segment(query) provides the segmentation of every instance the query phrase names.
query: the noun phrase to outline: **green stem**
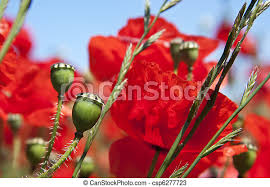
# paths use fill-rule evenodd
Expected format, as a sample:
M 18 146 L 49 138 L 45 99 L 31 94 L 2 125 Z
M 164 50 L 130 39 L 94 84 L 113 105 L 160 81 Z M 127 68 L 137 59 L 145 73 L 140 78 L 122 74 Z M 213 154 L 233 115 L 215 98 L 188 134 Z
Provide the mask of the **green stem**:
M 160 156 L 161 149 L 160 148 L 156 148 L 155 154 L 153 158 L 152 162 L 147 175 L 147 178 L 151 178 L 156 165 L 158 160 L 159 154 Z
M 178 75 L 178 68 L 174 68 L 174 74 Z
M 88 137 L 92 137 L 91 136 L 89 133 L 87 140 L 87 142 L 86 142 L 84 150 L 82 156 L 81 156 L 79 161 L 77 163 L 73 173 L 72 178 L 77 178 L 81 167 L 83 161 L 86 156 L 89 149 L 92 143 L 92 139 Z
M 12 165 L 14 169 L 16 169 L 18 164 L 18 159 L 20 151 L 21 143 L 19 136 L 16 134 L 14 134 L 13 145 L 13 158 Z
M 205 151 L 210 148 L 220 135 L 232 120 L 232 119 L 238 115 L 238 114 L 251 100 L 263 86 L 270 78 L 270 72 L 267 76 L 260 84 L 250 95 L 243 104 L 238 107 L 234 112 L 227 120 L 223 125 L 216 133 L 204 148 L 196 158 L 194 161 L 187 170 L 182 177 L 183 178 L 187 177 L 192 170 L 203 157 L 202 157 Z
M 83 161 L 86 156 L 93 141 L 99 129 L 101 123 L 105 115 L 110 108 L 112 104 L 113 103 L 109 102 L 110 98 L 113 98 L 114 90 L 113 90 L 105 106 L 104 105 L 104 109 L 102 112 L 100 117 L 93 130 L 91 130 L 88 136 L 87 141 L 85 145 L 84 151 L 81 157 L 76 166 L 72 176 L 73 178 L 78 177 L 79 171 L 81 167 Z M 134 60 L 135 56 L 139 54 L 140 52 L 138 49 L 141 44 L 148 33 L 154 25 L 158 18 L 161 12 L 162 7 L 166 4 L 168 0 L 165 0 L 156 16 L 152 22 L 150 26 L 145 29 L 144 33 L 137 44 L 134 50 L 134 52 L 130 60 L 131 63 Z M 119 85 L 124 80 L 125 74 L 126 73 L 120 73 L 118 79 L 117 83 L 115 86 L 115 87 Z
M 1 64 L 3 59 L 9 48 L 14 38 L 15 38 L 23 24 L 25 17 L 31 2 L 31 0 L 21 0 L 21 2 L 19 10 L 16 18 L 10 31 L 10 32 L 3 45 L 0 52 L 0 64 Z
M 7 6 L 9 0 L 1 0 L 0 5 L 0 20 L 1 20 L 4 14 L 4 12 Z
M 179 142 L 180 142 L 184 134 L 185 130 L 183 127 L 180 132 L 174 142 L 166 156 L 164 160 L 155 177 L 156 178 L 160 178 L 168 166 L 171 162 L 172 159 L 175 154 L 176 149 L 177 150 Z M 188 121 L 185 122 L 188 123 Z
M 48 147 L 45 157 L 44 161 L 41 167 L 41 171 L 46 168 L 46 167 L 48 163 L 49 158 L 54 144 L 57 132 L 59 126 L 59 122 L 61 111 L 62 106 L 63 102 L 63 96 L 59 96 L 58 99 L 58 103 L 56 115 L 55 119 L 52 133 L 51 138 L 50 138 Z
M 193 73 L 192 75 L 193 67 L 194 66 L 188 66 L 188 71 L 187 80 L 190 81 L 193 79 Z
M 80 140 L 83 136 L 82 133 L 75 133 L 75 137 L 73 141 L 70 145 L 67 150 L 62 156 L 54 165 L 44 172 L 37 177 L 39 178 L 47 178 L 62 165 L 71 154 L 78 144 Z

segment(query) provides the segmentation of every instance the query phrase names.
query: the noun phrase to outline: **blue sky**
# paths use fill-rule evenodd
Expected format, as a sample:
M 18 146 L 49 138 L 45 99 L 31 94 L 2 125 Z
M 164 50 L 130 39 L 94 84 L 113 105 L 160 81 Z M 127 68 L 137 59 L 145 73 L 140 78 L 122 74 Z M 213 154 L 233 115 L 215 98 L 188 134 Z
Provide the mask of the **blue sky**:
M 41 59 L 59 54 L 81 71 L 88 71 L 88 56 L 87 47 L 90 37 L 96 35 L 115 35 L 120 28 L 126 24 L 128 18 L 134 17 L 143 16 L 144 12 L 144 0 L 105 0 L 101 1 L 87 0 L 79 0 L 75 1 L 67 0 L 33 0 L 31 8 L 26 18 L 26 24 L 33 34 L 35 46 L 32 57 Z M 218 24 L 225 16 L 232 21 L 245 1 L 243 0 L 184 0 L 175 7 L 162 14 L 162 16 L 176 25 L 181 32 L 188 34 L 203 35 L 212 37 Z M 257 38 L 260 44 L 259 55 L 261 59 L 270 59 L 270 35 L 269 31 L 270 27 L 269 23 L 270 11 L 268 10 L 261 15 L 255 23 L 251 31 Z M 247 77 L 243 76 L 239 72 L 244 72 L 247 66 L 246 59 L 239 57 L 234 67 L 240 77 L 239 84 L 236 84 L 236 88 L 228 88 L 224 91 L 226 95 L 234 97 L 236 95 L 241 96 Z M 16 0 L 11 0 L 6 12 L 6 16 L 15 17 L 20 1 Z M 151 0 L 151 10 L 153 14 L 157 12 L 163 1 L 159 0 Z M 217 50 L 210 58 L 218 59 L 222 50 Z M 206 21 L 208 22 L 208 27 L 202 26 Z M 235 91 L 239 92 L 237 95 Z
M 125 24 L 128 18 L 133 17 L 142 16 L 144 9 L 144 0 L 105 0 L 101 1 L 87 0 L 80 0 L 76 1 L 66 0 L 33 0 L 32 6 L 26 19 L 26 25 L 30 28 L 34 38 L 35 46 L 33 56 L 39 58 L 43 58 L 57 54 L 65 55 L 65 58 L 82 70 L 88 67 L 88 62 L 87 45 L 90 37 L 98 34 L 105 35 L 115 35 L 119 29 Z M 183 0 L 182 2 L 162 15 L 164 17 L 175 24 L 181 32 L 192 34 L 199 34 L 209 36 L 213 35 L 214 28 L 225 15 L 229 18 L 233 19 L 238 10 L 245 1 L 241 0 Z M 270 27 L 267 23 L 270 15 L 270 11 L 266 11 L 258 20 L 251 32 L 258 36 L 265 36 L 260 38 L 261 44 L 265 49 L 260 51 L 262 56 L 270 58 L 269 50 L 270 36 L 267 31 Z M 19 0 L 10 0 L 6 15 L 14 17 L 18 9 Z M 162 2 L 161 0 L 151 0 L 151 7 L 152 13 L 156 13 Z M 199 25 L 206 20 L 210 21 L 210 30 L 204 29 Z

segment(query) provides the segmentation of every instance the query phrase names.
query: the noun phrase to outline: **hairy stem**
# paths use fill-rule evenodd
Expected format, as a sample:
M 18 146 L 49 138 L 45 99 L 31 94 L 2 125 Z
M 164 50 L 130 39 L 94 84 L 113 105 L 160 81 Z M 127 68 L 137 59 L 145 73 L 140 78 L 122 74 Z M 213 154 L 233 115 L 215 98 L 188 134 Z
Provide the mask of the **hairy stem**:
M 50 177 L 50 175 L 60 167 L 67 159 L 71 154 L 78 144 L 80 140 L 83 136 L 81 133 L 75 133 L 75 137 L 73 141 L 70 145 L 67 150 L 62 156 L 54 165 L 44 172 L 37 177 L 40 178 L 45 178 Z
M 48 163 L 49 158 L 54 144 L 57 132 L 59 125 L 59 121 L 62 107 L 63 101 L 63 97 L 61 96 L 59 96 L 58 99 L 57 111 L 56 113 L 53 129 L 51 137 L 49 141 L 48 149 L 47 150 L 44 161 L 41 167 L 41 171 L 46 168 L 46 167 Z
M 9 34 L 4 43 L 1 49 L 0 54 L 0 64 L 1 64 L 3 59 L 9 48 L 14 38 L 15 38 L 22 26 L 27 12 L 29 8 L 31 1 L 32 0 L 21 0 L 21 2 L 20 7 L 15 20 Z
M 155 154 L 153 158 L 152 162 L 147 175 L 147 178 L 151 178 L 156 165 L 158 160 L 159 155 L 161 151 L 161 149 L 160 148 L 156 148 Z
M 260 84 L 250 95 L 243 104 L 238 107 L 234 112 L 227 120 L 223 125 L 216 133 L 211 139 L 208 143 L 196 158 L 187 170 L 182 177 L 183 178 L 187 177 L 192 170 L 203 157 L 204 152 L 212 146 L 213 144 L 224 130 L 233 119 L 233 118 L 237 116 L 238 114 L 251 100 L 263 86 L 270 78 L 270 72 L 268 75 Z
M 4 12 L 7 6 L 9 0 L 1 0 L 0 5 L 0 20 L 1 20 L 4 14 Z

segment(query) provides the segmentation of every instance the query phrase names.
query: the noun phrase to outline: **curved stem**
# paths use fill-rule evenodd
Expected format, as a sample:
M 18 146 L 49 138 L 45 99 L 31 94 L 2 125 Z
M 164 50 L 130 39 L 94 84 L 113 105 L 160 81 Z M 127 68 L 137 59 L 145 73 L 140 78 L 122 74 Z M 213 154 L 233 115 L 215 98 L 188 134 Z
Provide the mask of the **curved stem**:
M 67 150 L 62 156 L 54 165 L 44 172 L 37 177 L 39 178 L 46 178 L 48 177 L 63 164 L 66 160 L 71 154 L 78 144 L 80 140 L 83 136 L 81 133 L 75 133 L 75 137 L 73 141 L 70 145 Z
M 155 154 L 152 161 L 150 168 L 147 175 L 147 178 L 151 178 L 156 165 L 158 160 L 159 155 L 161 151 L 161 149 L 159 148 L 154 149 L 156 150 Z
M 4 14 L 4 12 L 7 6 L 9 0 L 1 0 L 0 5 L 0 20 L 1 20 Z
M 251 94 L 242 105 L 239 106 L 234 112 L 227 120 L 223 125 L 216 133 L 204 148 L 196 158 L 187 170 L 182 177 L 183 178 L 187 177 L 192 170 L 203 157 L 204 152 L 212 146 L 212 145 L 217 139 L 224 130 L 234 117 L 236 117 L 241 110 L 246 106 L 257 93 L 262 87 L 270 78 L 270 72 L 268 75 L 260 84 Z
M 27 12 L 31 2 L 31 0 L 22 0 L 20 6 L 17 16 L 10 31 L 10 32 L 3 45 L 0 52 L 0 64 L 1 64 L 3 59 L 9 48 L 14 38 L 15 38 L 19 31 L 22 26 L 23 23 Z
M 48 147 L 45 157 L 44 161 L 41 167 L 41 171 L 46 168 L 46 167 L 48 163 L 49 158 L 54 144 L 57 132 L 59 126 L 59 122 L 61 111 L 62 106 L 63 102 L 63 98 L 64 97 L 60 96 L 58 98 L 58 103 L 56 115 L 55 119 L 52 133 L 51 138 L 50 138 Z

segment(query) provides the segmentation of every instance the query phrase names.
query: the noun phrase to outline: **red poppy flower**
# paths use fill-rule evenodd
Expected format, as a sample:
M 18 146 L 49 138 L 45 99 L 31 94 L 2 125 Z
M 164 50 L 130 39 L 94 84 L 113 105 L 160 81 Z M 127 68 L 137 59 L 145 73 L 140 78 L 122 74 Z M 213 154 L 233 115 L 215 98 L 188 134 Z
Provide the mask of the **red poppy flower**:
M 29 32 L 24 26 L 17 35 L 13 42 L 14 47 L 17 49 L 20 55 L 21 56 L 25 57 L 29 56 L 30 53 L 33 45 L 31 34 Z M 8 35 L 13 24 L 13 20 L 8 18 L 3 18 L 0 22 L 0 33 L 1 37 L 0 41 L 3 42 L 6 38 Z
M 218 178 L 216 177 L 225 178 L 237 178 L 239 174 L 237 170 L 235 168 L 233 164 L 233 156 L 238 155 L 240 154 L 248 151 L 247 147 L 243 144 L 237 145 L 230 145 L 226 144 L 223 149 L 220 150 L 223 151 L 223 155 L 220 155 L 217 159 L 215 163 L 216 164 L 214 167 L 214 165 L 209 168 L 199 175 L 200 178 Z
M 125 55 L 125 52 L 130 42 L 136 44 L 142 35 L 144 28 L 144 23 L 143 18 L 136 18 L 129 20 L 126 26 L 121 29 L 116 37 L 111 36 L 107 37 L 100 36 L 92 37 L 89 43 L 88 49 L 89 51 L 90 69 L 97 79 L 102 81 L 111 79 L 115 75 L 119 72 L 122 61 Z M 209 55 L 213 51 L 217 48 L 218 42 L 215 40 L 199 36 L 191 36 L 180 33 L 173 24 L 168 22 L 164 18 L 159 18 L 145 39 L 146 39 L 151 35 L 162 29 L 165 29 L 165 31 L 159 40 L 137 56 L 134 61 L 144 60 L 157 63 L 165 71 L 169 70 L 173 70 L 173 61 L 170 55 L 169 43 L 173 38 L 180 37 L 184 40 L 189 41 L 196 41 L 199 45 L 199 52 L 198 63 L 202 64 L 202 59 Z M 197 72 L 196 68 L 201 69 L 206 72 L 206 68 L 201 65 L 194 65 L 194 72 Z M 203 73 L 200 78 L 200 81 L 204 79 L 207 73 Z M 186 77 L 186 74 L 181 74 L 180 76 Z M 153 19 L 153 15 L 151 18 Z
M 242 54 L 255 56 L 257 53 L 257 44 L 255 39 L 252 35 L 248 35 L 243 42 L 241 46 L 241 50 Z M 231 24 L 225 20 L 223 21 L 222 21 L 217 30 L 217 34 L 216 35 L 217 39 L 218 39 L 225 42 L 227 41 L 229 33 L 230 33 L 232 26 L 232 24 Z M 242 31 L 237 38 L 234 44 L 234 48 L 236 46 L 238 41 L 240 41 L 244 33 Z
M 57 93 L 54 89 L 51 83 L 50 76 L 50 66 L 55 63 L 60 61 L 59 59 L 55 58 L 40 62 L 34 62 L 30 60 L 23 58 L 19 57 L 18 61 L 13 61 L 9 64 L 16 67 L 14 72 L 9 76 L 13 78 L 13 80 L 8 82 L 8 84 L 0 90 L 0 98 L 2 98 L 0 103 L 0 107 L 7 113 L 19 113 L 23 115 L 27 123 L 36 126 L 44 126 L 49 127 L 52 123 L 49 119 L 53 116 L 48 114 L 56 113 L 55 106 L 57 99 Z M 77 72 L 75 76 L 79 76 Z
M 100 131 L 102 135 L 102 137 L 106 138 L 106 140 L 112 142 L 123 137 L 125 133 L 118 127 L 112 119 L 111 115 L 109 114 L 107 114 L 103 120 L 101 125 L 100 127 Z
M 71 164 L 67 166 L 63 164 L 63 165 L 60 166 L 53 174 L 53 178 L 71 178 L 73 174 L 74 168 L 75 170 L 74 166 L 71 165 L 73 164 Z
M 111 172 L 117 177 L 129 177 L 133 178 L 146 177 L 155 153 L 155 149 L 148 144 L 141 141 L 134 139 L 130 137 L 125 137 L 115 142 L 111 145 L 110 150 L 109 156 Z M 183 149 L 179 156 L 172 162 L 165 172 L 162 177 L 169 177 L 174 171 L 187 163 L 190 164 L 195 159 L 199 152 L 194 150 L 190 147 L 187 147 Z M 203 158 L 198 164 L 194 170 L 190 173 L 189 177 L 196 177 L 202 172 L 209 167 L 214 164 L 218 157 L 218 156 L 222 155 L 222 152 L 214 152 L 208 156 Z M 158 161 L 153 173 L 152 177 L 155 176 L 165 157 L 167 153 L 167 150 L 162 150 L 159 156 Z
M 270 138 L 269 140 L 270 132 L 270 121 L 261 116 L 259 116 L 255 114 L 249 114 L 245 117 L 244 122 L 244 129 L 252 136 L 253 142 L 257 147 L 258 148 L 257 155 L 255 162 L 252 167 L 248 172 L 247 176 L 250 177 L 270 177 L 270 165 L 268 159 L 270 152 Z
M 16 71 L 14 75 L 15 80 L 1 90 L 1 97 L 4 98 L 0 104 L 1 108 L 8 112 L 15 113 L 19 113 L 27 115 L 36 110 L 49 107 L 54 107 L 54 103 L 57 99 L 57 95 L 53 89 L 50 82 L 49 73 L 50 70 L 45 70 L 41 69 L 38 65 L 34 64 L 27 60 L 21 59 L 16 63 L 15 61 L 16 67 Z
M 245 144 L 242 144 L 238 145 L 234 145 L 228 146 L 224 148 L 224 156 L 229 157 L 235 156 L 248 151 L 248 149 Z
M 185 81 L 171 72 L 164 72 L 156 63 L 142 62 L 136 62 L 127 74 L 128 83 L 126 89 L 117 101 L 113 105 L 111 109 L 111 114 L 117 125 L 131 136 L 160 147 L 168 149 L 172 144 L 178 134 L 186 119 L 190 108 L 197 93 L 197 85 L 193 82 Z M 237 106 L 225 96 L 219 93 L 215 105 L 209 113 L 204 119 L 196 132 L 190 142 L 196 148 L 200 149 L 209 141 L 209 137 L 213 136 L 215 132 L 219 129 L 236 108 Z M 204 99 L 202 106 L 199 111 L 205 106 L 206 102 Z M 223 135 L 227 133 L 231 128 L 230 126 L 227 131 L 225 131 Z M 132 86 L 138 89 L 132 91 Z
M 263 100 L 263 102 L 265 102 L 269 107 L 270 105 L 270 85 L 269 80 L 262 88 L 259 92 L 258 97 L 257 95 L 256 100 Z M 260 69 L 258 73 L 258 79 L 257 77 L 258 82 L 260 82 L 264 80 L 270 71 L 270 67 L 269 65 L 265 65 L 259 68 Z
M 13 50 L 9 50 L 2 61 L 1 65 L 0 66 L 0 90 L 3 87 L 7 86 L 10 82 L 14 81 L 15 77 L 14 76 L 17 69 L 18 58 L 16 54 Z M 2 47 L 1 44 L 0 47 Z

